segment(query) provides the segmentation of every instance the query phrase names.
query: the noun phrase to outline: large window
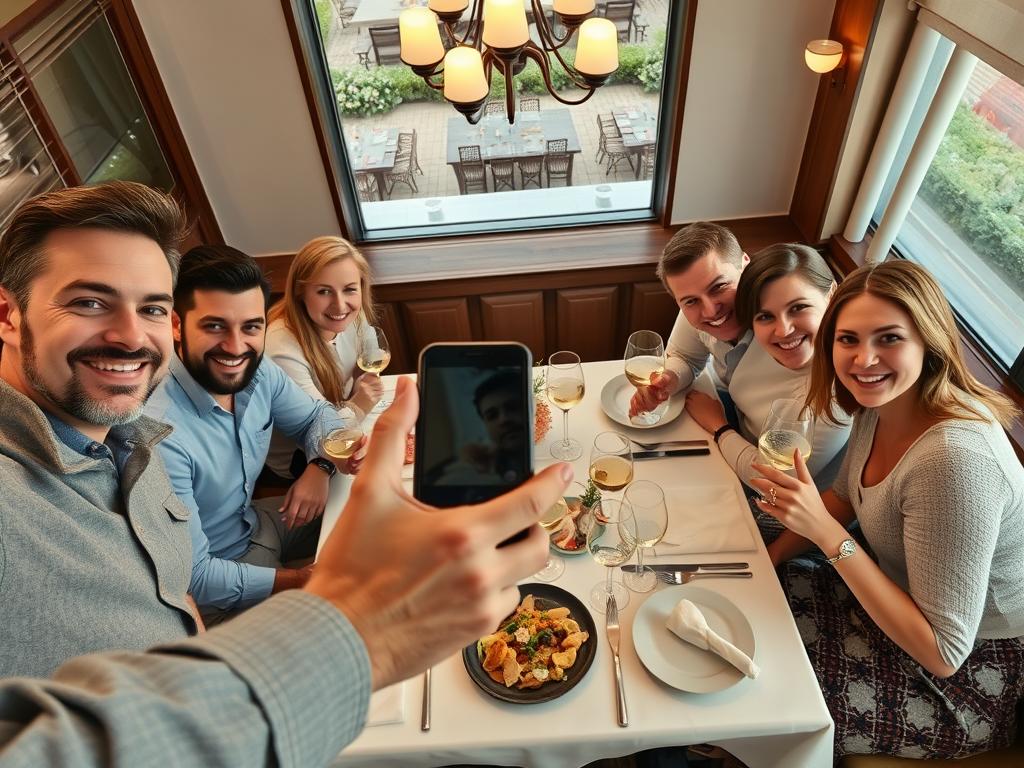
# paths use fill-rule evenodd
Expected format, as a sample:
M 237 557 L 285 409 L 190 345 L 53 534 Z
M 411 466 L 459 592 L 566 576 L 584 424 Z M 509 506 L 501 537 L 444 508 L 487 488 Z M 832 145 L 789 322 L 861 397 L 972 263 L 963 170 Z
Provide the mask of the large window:
M 513 126 L 505 115 L 503 81 L 495 73 L 486 115 L 474 126 L 398 59 L 397 15 L 407 5 L 426 5 L 426 0 L 296 0 L 297 15 L 314 78 L 350 233 L 357 239 L 378 239 L 653 218 L 666 152 L 661 129 L 675 86 L 684 4 L 660 0 L 599 0 L 596 13 L 616 20 L 619 29 L 619 72 L 584 104 L 566 107 L 549 94 L 533 61 L 515 78 L 518 106 Z M 553 79 L 566 99 L 582 96 L 553 59 Z M 575 51 L 570 47 L 562 51 L 571 62 Z M 551 15 L 551 0 L 543 0 L 542 7 Z
M 1024 343 L 1024 87 L 979 60 L 895 244 L 899 253 L 928 267 L 939 278 L 953 306 L 995 358 L 1008 369 L 1021 354 Z M 880 220 L 935 91 L 953 43 L 943 39 L 939 45 L 917 107 L 875 215 Z

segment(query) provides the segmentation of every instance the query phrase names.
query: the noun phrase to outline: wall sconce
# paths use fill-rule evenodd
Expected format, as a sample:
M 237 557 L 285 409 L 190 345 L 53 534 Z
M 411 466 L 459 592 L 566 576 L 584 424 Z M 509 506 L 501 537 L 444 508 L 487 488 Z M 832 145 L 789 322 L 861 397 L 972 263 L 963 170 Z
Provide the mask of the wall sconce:
M 812 71 L 820 74 L 829 73 L 840 65 L 843 54 L 843 47 L 841 43 L 828 39 L 813 40 L 808 43 L 805 50 L 805 62 Z

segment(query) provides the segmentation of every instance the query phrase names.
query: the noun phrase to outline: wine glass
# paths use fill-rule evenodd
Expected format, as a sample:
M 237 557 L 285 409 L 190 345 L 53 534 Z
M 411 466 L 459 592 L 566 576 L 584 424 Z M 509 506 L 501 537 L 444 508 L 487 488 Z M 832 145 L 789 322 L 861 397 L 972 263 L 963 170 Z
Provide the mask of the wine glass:
M 579 403 L 583 398 L 585 390 L 584 378 L 579 356 L 575 352 L 565 351 L 557 351 L 549 357 L 546 379 L 546 390 L 549 401 L 563 411 L 563 440 L 552 444 L 551 449 L 552 457 L 559 460 L 570 461 L 577 459 L 582 455 L 582 446 L 580 442 L 569 437 L 568 428 L 568 411 Z
M 609 598 L 613 596 L 618 609 L 622 610 L 629 603 L 629 592 L 620 584 L 613 582 L 613 571 L 631 558 L 636 548 L 637 538 L 635 519 L 630 505 L 624 501 L 602 498 L 596 524 L 588 531 L 587 542 L 588 550 L 596 561 L 607 568 L 607 575 L 605 579 L 595 584 L 590 593 L 590 603 L 592 608 L 599 613 L 605 613 Z
M 379 376 L 391 361 L 391 354 L 388 342 L 385 334 L 381 328 L 374 326 L 359 327 L 357 335 L 357 366 L 366 373 Z M 380 412 L 387 408 L 391 401 L 383 399 L 373 407 L 374 412 Z
M 759 451 L 764 461 L 777 469 L 784 471 L 792 470 L 794 466 L 794 451 L 799 450 L 805 462 L 810 458 L 813 427 L 811 414 L 802 401 L 795 399 L 777 399 L 772 402 L 758 442 Z
M 626 377 L 636 388 L 650 386 L 653 374 L 663 374 L 665 369 L 665 350 L 663 341 L 660 335 L 654 331 L 643 330 L 632 333 L 628 339 L 624 357 Z M 667 410 L 669 404 L 663 403 L 653 411 L 639 413 L 630 419 L 633 424 L 649 426 L 657 423 Z
M 627 489 L 624 495 L 624 501 L 630 505 L 633 511 L 637 532 L 637 572 L 624 575 L 624 583 L 632 590 L 638 592 L 647 592 L 653 589 L 656 583 L 656 576 L 653 570 L 643 565 L 643 547 L 654 547 L 664 536 L 667 530 L 668 516 L 665 494 L 659 485 L 650 481 L 642 480 L 633 482 Z
M 600 490 L 612 492 L 622 490 L 633 480 L 633 458 L 630 440 L 625 436 L 616 432 L 604 432 L 598 434 L 594 439 L 590 454 L 589 477 Z
M 324 455 L 334 460 L 345 460 L 352 456 L 364 434 L 359 421 L 354 412 L 350 408 L 343 406 L 339 408 L 331 405 L 320 410 L 319 418 L 321 441 L 320 445 L 321 451 Z
M 569 513 L 568 506 L 564 498 L 559 498 L 542 516 L 539 522 L 541 526 L 550 537 L 560 528 L 564 519 Z M 548 557 L 543 567 L 533 575 L 534 579 L 544 582 L 553 582 L 563 574 L 565 569 L 564 561 L 560 557 L 552 556 L 549 545 Z

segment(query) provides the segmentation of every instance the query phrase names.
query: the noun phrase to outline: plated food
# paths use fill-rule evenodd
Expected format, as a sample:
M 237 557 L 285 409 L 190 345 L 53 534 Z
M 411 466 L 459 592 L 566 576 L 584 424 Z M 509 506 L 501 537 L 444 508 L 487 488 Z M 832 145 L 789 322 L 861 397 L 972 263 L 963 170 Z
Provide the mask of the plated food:
M 550 536 L 551 547 L 560 553 L 572 555 L 580 554 L 586 551 L 586 543 L 589 515 L 585 513 L 580 499 L 576 497 L 564 497 L 569 512 L 561 521 L 560 525 Z
M 516 610 L 497 627 L 495 632 L 463 648 L 463 661 L 470 678 L 485 693 L 502 701 L 524 704 L 548 701 L 566 694 L 584 678 L 596 655 L 596 628 L 587 607 L 572 594 L 551 584 L 532 583 L 519 585 L 520 603 Z
M 537 604 L 533 595 L 528 593 L 513 613 L 496 632 L 478 640 L 477 651 L 482 667 L 495 682 L 520 689 L 538 688 L 545 684 L 564 680 L 576 662 L 578 650 L 590 637 L 570 615 L 570 609 L 563 606 L 545 608 Z

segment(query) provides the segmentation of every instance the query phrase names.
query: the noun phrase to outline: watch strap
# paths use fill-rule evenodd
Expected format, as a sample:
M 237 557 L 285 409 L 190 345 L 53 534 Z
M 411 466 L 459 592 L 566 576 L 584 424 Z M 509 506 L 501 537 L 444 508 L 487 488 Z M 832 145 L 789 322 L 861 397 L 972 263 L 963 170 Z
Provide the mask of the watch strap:
M 316 466 L 323 471 L 331 478 L 337 471 L 336 465 L 330 461 L 322 457 L 316 457 L 308 463 Z
M 717 446 L 721 437 L 727 432 L 731 430 L 735 431 L 735 428 L 730 424 L 726 424 L 716 430 L 713 435 L 713 440 Z
M 837 554 L 826 559 L 826 563 L 833 565 L 837 562 L 852 556 L 856 553 L 857 547 L 855 539 L 849 538 L 842 541 L 839 546 Z

